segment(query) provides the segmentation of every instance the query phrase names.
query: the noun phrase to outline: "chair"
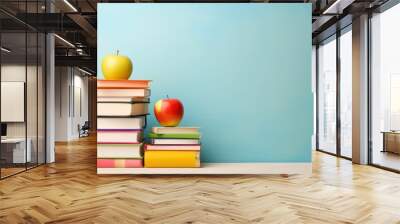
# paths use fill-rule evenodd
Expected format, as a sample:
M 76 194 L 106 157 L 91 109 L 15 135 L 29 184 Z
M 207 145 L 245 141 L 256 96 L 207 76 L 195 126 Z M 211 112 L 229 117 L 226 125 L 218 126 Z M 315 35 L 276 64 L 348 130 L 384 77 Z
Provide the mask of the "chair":
M 78 125 L 79 133 L 79 138 L 84 137 L 90 136 L 89 135 L 90 124 L 89 121 L 85 121 L 85 122 L 80 128 L 80 125 Z

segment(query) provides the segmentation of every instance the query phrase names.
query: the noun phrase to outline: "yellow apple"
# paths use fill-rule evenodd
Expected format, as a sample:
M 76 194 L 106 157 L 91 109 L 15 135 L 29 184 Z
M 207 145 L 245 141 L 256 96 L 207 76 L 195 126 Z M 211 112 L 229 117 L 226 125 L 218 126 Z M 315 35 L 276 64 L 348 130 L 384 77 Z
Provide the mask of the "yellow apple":
M 102 69 L 103 75 L 106 80 L 128 80 L 132 72 L 132 63 L 128 56 L 120 55 L 119 54 L 118 50 L 116 55 L 112 55 L 112 54 L 105 56 L 102 61 Z

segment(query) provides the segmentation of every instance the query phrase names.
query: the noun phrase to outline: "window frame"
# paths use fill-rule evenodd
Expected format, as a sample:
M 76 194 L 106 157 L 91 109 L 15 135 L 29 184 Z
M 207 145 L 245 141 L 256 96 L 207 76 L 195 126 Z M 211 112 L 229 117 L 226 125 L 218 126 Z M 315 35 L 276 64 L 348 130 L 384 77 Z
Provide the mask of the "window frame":
M 320 41 L 316 45 L 316 78 L 315 76 L 316 84 L 316 151 L 322 152 L 328 154 L 348 160 L 352 160 L 352 158 L 342 155 L 341 144 L 341 116 L 340 118 L 341 110 L 340 106 L 341 104 L 341 91 L 340 87 L 341 83 L 341 68 L 340 61 L 341 57 L 340 52 L 340 37 L 348 32 L 352 32 L 352 23 L 350 23 L 339 30 L 335 33 Z M 320 79 L 319 68 L 319 60 L 320 58 L 318 50 L 321 44 L 329 42 L 330 41 L 336 41 L 336 102 L 336 149 L 335 153 L 330 152 L 326 150 L 320 148 L 319 139 L 319 129 L 320 131 L 319 122 L 319 101 L 320 103 L 319 95 L 320 91 L 319 86 Z

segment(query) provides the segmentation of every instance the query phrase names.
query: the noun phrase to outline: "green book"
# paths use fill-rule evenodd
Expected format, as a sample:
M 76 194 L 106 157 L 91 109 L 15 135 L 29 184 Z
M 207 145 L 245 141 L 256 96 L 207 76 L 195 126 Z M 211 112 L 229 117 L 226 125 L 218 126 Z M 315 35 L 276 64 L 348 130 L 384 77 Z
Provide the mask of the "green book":
M 149 138 L 153 138 L 170 139 L 200 139 L 200 133 L 180 133 L 182 134 L 173 133 L 163 134 L 149 133 L 148 136 Z

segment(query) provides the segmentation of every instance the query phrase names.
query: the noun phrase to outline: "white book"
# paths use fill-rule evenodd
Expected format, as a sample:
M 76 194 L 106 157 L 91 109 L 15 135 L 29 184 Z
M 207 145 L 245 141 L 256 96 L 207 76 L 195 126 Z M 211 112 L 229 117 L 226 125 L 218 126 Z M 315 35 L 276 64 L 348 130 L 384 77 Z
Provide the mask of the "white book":
M 146 144 L 145 146 L 145 150 L 149 150 L 162 151 L 166 150 L 179 151 L 200 151 L 201 147 L 201 145 L 163 145 L 157 144 L 159 145 Z
M 141 130 L 98 130 L 97 133 L 97 142 L 100 143 L 130 143 L 128 144 L 140 143 L 142 140 L 143 135 Z
M 118 158 L 142 158 L 142 144 L 98 144 L 97 147 L 97 158 L 111 158 L 109 159 Z
M 97 97 L 149 97 L 150 95 L 150 90 L 148 89 L 97 89 Z
M 142 117 L 128 118 L 114 117 L 110 118 L 104 117 L 99 117 L 97 120 L 97 129 L 119 129 L 123 130 L 136 129 L 141 129 L 144 127 L 145 123 L 145 118 L 143 115 Z
M 97 102 L 148 102 L 150 101 L 149 98 L 141 97 L 133 97 L 135 98 L 127 97 L 98 97 L 97 100 Z
M 152 130 L 153 133 L 160 134 L 174 134 L 199 133 L 199 128 L 197 127 L 153 127 Z
M 152 144 L 156 144 L 171 145 L 187 145 L 200 144 L 200 141 L 197 139 L 152 139 Z
M 97 103 L 97 115 L 100 116 L 131 116 L 144 115 L 148 113 L 148 103 L 123 103 L 125 102 L 119 103 L 107 103 L 103 102 L 105 103 Z

